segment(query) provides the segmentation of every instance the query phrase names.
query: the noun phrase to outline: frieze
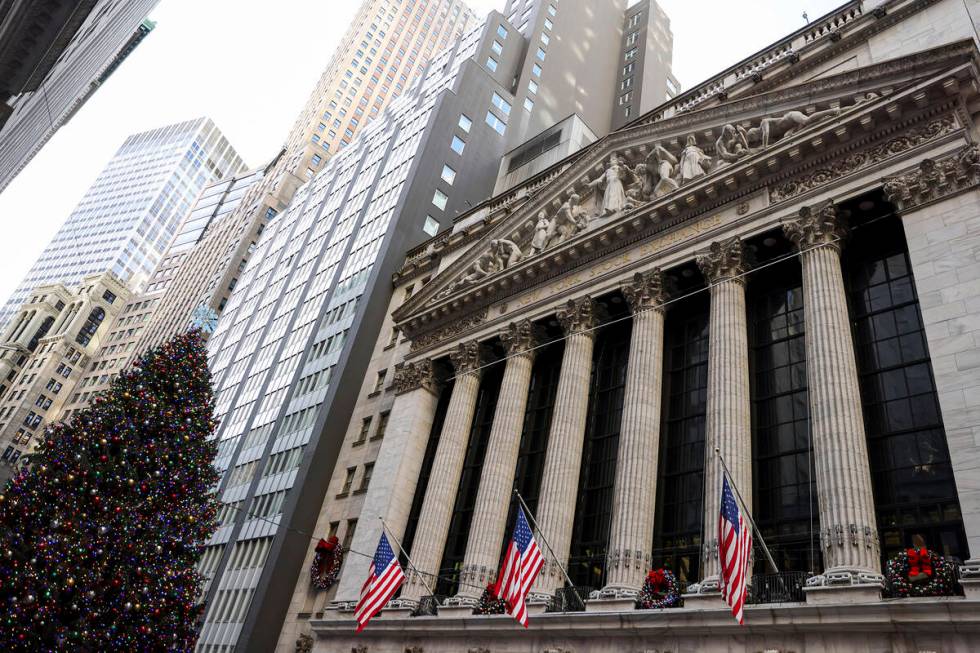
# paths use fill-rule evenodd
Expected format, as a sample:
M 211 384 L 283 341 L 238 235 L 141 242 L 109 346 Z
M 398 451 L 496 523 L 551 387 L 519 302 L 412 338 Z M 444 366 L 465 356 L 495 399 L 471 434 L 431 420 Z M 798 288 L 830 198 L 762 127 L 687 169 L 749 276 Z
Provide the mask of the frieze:
M 952 155 L 938 159 L 926 158 L 921 161 L 915 170 L 898 176 L 882 179 L 882 186 L 886 199 L 893 204 L 901 211 L 906 211 L 947 196 L 973 186 L 980 182 L 980 145 L 970 144 Z
M 424 359 L 396 367 L 393 382 L 395 394 L 400 395 L 418 389 L 423 388 L 435 393 L 436 382 L 432 360 Z
M 944 116 L 911 129 L 901 135 L 862 151 L 854 152 L 832 162 L 828 165 L 777 185 L 771 190 L 770 198 L 773 203 L 782 202 L 892 157 L 940 138 L 956 130 L 958 126 L 953 116 Z
M 464 316 L 436 330 L 421 335 L 411 340 L 410 353 L 414 353 L 448 339 L 452 339 L 462 333 L 483 323 L 487 316 L 487 308 Z

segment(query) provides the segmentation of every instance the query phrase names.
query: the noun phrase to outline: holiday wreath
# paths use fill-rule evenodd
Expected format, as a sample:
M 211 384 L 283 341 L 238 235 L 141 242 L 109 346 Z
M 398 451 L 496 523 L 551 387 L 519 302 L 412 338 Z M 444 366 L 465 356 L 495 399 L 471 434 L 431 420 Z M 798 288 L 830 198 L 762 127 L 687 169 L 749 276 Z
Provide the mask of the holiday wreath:
M 473 615 L 488 615 L 505 614 L 507 610 L 507 605 L 505 601 L 496 597 L 494 593 L 494 588 L 493 584 L 488 584 L 482 594 L 479 600 L 479 604 L 473 610 Z
M 897 597 L 924 597 L 947 596 L 956 594 L 956 584 L 953 564 L 933 551 L 921 547 L 919 548 L 909 548 L 892 557 L 886 564 L 886 576 L 893 595 Z
M 648 572 L 644 585 L 637 599 L 637 608 L 642 609 L 655 609 L 676 607 L 681 604 L 681 599 L 678 582 L 675 576 L 670 570 L 662 569 L 656 569 Z
M 327 590 L 331 588 L 338 578 L 343 559 L 343 549 L 340 547 L 336 536 L 331 536 L 326 540 L 320 539 L 316 546 L 311 568 L 311 585 L 318 590 Z

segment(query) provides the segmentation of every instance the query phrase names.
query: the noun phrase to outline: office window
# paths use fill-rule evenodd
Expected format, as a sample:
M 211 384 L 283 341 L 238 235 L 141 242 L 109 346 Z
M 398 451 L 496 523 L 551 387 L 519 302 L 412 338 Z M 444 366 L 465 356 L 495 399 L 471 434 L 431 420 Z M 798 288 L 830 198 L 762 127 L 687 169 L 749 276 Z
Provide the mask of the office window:
M 314 154 L 312 158 L 311 159 L 311 164 L 314 166 L 318 166 L 322 160 L 322 157 L 318 154 Z
M 434 193 L 432 200 L 432 204 L 436 206 L 441 210 L 445 210 L 448 200 L 448 196 L 444 194 L 444 193 L 437 189 Z
M 501 98 L 495 91 L 492 96 L 492 104 L 502 111 L 504 115 L 509 116 L 511 111 L 511 105 L 507 101 Z
M 554 5 L 549 5 L 548 10 L 547 10 L 549 15 L 551 16 L 555 16 L 556 14 L 556 9 Z
M 638 32 L 632 32 L 626 39 L 626 45 L 634 45 L 637 41 L 638 36 Z
M 525 111 L 531 112 L 533 108 L 534 104 L 534 102 L 529 98 L 525 97 L 523 104 L 523 107 Z
M 537 94 L 536 93 L 538 92 L 539 86 L 534 80 L 529 80 L 528 87 L 529 92 Z
M 359 445 L 366 441 L 370 428 L 372 421 L 372 417 L 367 417 L 362 420 L 362 425 L 358 435 L 353 445 Z
M 621 90 L 626 90 L 632 87 L 633 81 L 633 77 L 628 77 L 621 82 Z
M 502 121 L 494 114 L 490 111 L 488 111 L 485 119 L 487 124 L 500 134 L 504 134 L 506 128 L 506 124 Z
M 451 149 L 457 153 L 462 154 L 464 150 L 465 146 L 465 141 L 454 135 L 451 144 Z
M 549 30 L 553 30 L 553 23 L 550 18 L 546 18 L 544 21 L 544 27 Z
M 541 66 L 536 63 L 532 65 L 532 74 L 535 76 L 540 78 L 542 71 L 542 70 Z
M 373 392 L 379 392 L 383 389 L 386 377 L 387 369 L 383 369 L 379 371 L 378 370 L 377 374 L 375 386 Z
M 546 52 L 540 47 L 537 48 L 536 56 L 540 61 L 544 61 L 546 57 Z
M 356 527 L 358 519 L 349 519 L 347 522 L 347 527 L 342 543 L 342 547 L 345 551 L 349 550 L 350 546 Z
M 472 121 L 465 114 L 461 114 L 459 118 L 458 126 L 465 132 L 469 133 L 472 125 Z
M 371 479 L 373 473 L 374 463 L 366 463 L 364 466 L 364 470 L 360 486 L 358 489 L 358 492 L 362 492 L 367 490 L 370 483 Z
M 488 57 L 486 62 L 486 66 L 489 70 L 493 72 L 497 70 L 498 62 L 492 57 Z
M 430 236 L 434 236 L 438 233 L 439 229 L 439 223 L 434 219 L 431 216 L 427 215 L 422 228 L 424 232 Z
M 340 494 L 342 496 L 348 494 L 352 485 L 355 473 L 356 473 L 356 467 L 351 467 L 346 470 L 346 476 Z
M 116 298 L 115 294 L 108 290 L 105 290 L 103 294 L 103 298 L 108 304 L 113 304 Z
M 624 61 L 629 61 L 633 59 L 637 55 L 638 49 L 634 47 L 626 52 L 624 56 Z
M 456 171 L 451 167 L 445 164 L 442 170 L 441 177 L 444 181 L 451 185 L 453 184 L 456 175 Z
M 544 45 L 549 45 L 550 43 L 550 38 L 548 34 L 543 32 L 542 32 L 541 36 L 541 40 Z
M 493 52 L 499 55 L 502 54 L 502 50 L 503 48 L 501 44 L 497 41 L 495 39 L 492 43 L 491 48 Z
M 508 32 L 506 28 L 502 25 L 498 25 L 497 30 L 497 34 L 500 38 L 505 39 L 507 38 Z
M 627 92 L 619 97 L 619 103 L 621 106 L 627 104 L 631 101 L 632 97 L 632 92 Z
M 325 130 L 326 129 L 326 125 L 322 122 L 318 124 L 317 130 L 321 132 Z
M 390 411 L 380 412 L 379 416 L 378 425 L 372 440 L 383 439 L 389 419 Z

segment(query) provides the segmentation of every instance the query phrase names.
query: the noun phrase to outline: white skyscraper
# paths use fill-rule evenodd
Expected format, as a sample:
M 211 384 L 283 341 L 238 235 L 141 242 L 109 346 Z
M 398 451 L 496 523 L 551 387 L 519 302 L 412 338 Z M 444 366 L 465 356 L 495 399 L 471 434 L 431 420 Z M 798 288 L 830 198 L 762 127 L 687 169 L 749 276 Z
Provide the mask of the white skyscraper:
M 215 180 L 244 171 L 243 160 L 209 118 L 200 118 L 129 136 L 103 170 L 0 311 L 0 325 L 4 324 L 35 287 L 52 283 L 74 284 L 87 275 L 110 271 L 128 283 L 138 275 L 148 278 L 173 238 L 181 222 L 204 187 Z

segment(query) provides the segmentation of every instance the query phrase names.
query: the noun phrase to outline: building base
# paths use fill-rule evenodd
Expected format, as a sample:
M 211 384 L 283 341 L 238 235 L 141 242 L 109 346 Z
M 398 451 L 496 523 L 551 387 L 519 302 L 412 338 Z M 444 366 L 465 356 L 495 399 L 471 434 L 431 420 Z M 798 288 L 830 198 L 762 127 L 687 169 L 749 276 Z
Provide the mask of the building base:
M 440 617 L 451 618 L 462 618 L 470 616 L 473 616 L 473 606 L 463 605 L 443 605 L 438 607 L 438 613 Z
M 682 595 L 684 603 L 684 609 L 695 610 L 709 610 L 720 609 L 729 610 L 722 597 L 720 592 L 707 592 L 705 593 L 694 593 Z
M 594 599 L 590 599 L 586 601 L 586 612 L 625 612 L 635 610 L 636 601 L 632 598 L 598 598 Z

